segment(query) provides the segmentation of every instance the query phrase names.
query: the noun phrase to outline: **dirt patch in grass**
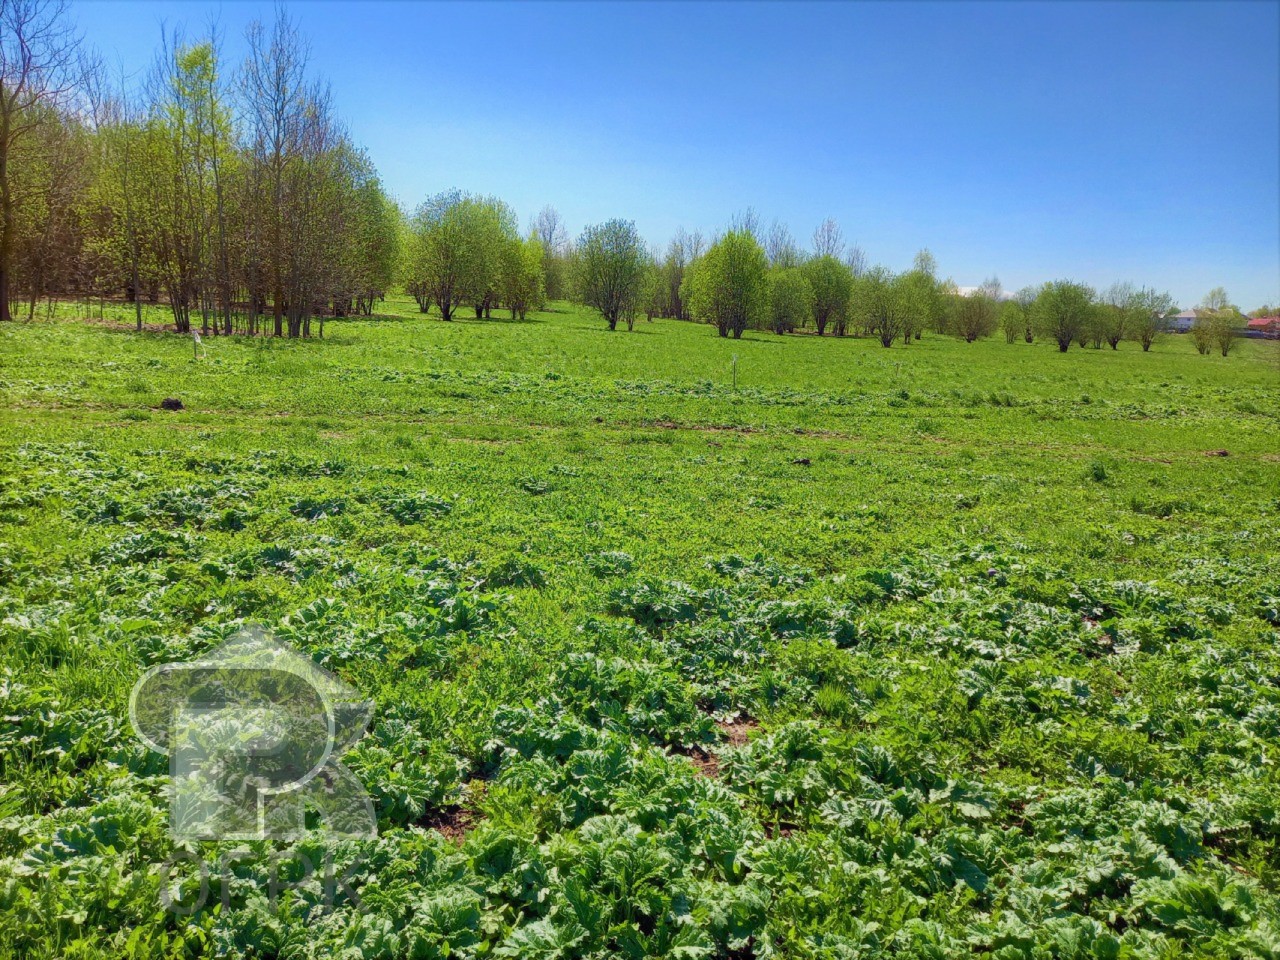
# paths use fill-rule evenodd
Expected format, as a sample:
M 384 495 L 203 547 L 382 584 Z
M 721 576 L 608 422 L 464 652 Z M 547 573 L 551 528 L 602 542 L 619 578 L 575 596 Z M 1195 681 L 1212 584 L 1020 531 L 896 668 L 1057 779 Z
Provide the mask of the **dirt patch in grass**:
M 436 830 L 456 845 L 461 845 L 467 834 L 475 825 L 477 818 L 476 812 L 464 807 L 455 806 L 433 811 L 425 816 L 421 823 L 424 828 Z
M 747 743 L 751 732 L 759 728 L 756 722 L 747 718 L 742 718 L 732 722 L 717 721 L 715 725 L 723 738 L 718 747 L 708 749 L 701 746 L 690 748 L 675 748 L 674 752 L 689 759 L 698 775 L 710 778 L 717 778 L 720 772 L 719 749 L 725 747 L 736 747 Z
M 713 779 L 719 777 L 719 760 L 715 753 L 703 750 L 699 748 L 683 753 L 691 762 L 695 768 L 696 773 L 701 776 Z
M 717 722 L 716 727 L 723 735 L 728 746 L 741 746 L 747 743 L 752 732 L 759 729 L 759 725 L 755 721 L 748 718 L 741 718 L 733 722 Z

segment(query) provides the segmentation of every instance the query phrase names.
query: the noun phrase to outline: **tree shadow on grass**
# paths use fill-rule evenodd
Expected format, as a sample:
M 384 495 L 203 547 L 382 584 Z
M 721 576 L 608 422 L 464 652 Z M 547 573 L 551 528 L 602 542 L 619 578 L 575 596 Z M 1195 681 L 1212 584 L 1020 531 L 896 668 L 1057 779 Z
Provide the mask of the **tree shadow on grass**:
M 375 313 L 368 315 L 360 315 L 331 318 L 326 318 L 326 324 L 333 323 L 399 322 L 407 322 L 428 319 L 440 319 L 437 317 L 433 318 L 429 315 L 420 313 L 407 315 L 403 314 Z
M 781 345 L 785 338 L 773 335 L 766 335 L 754 336 L 745 334 L 739 338 L 714 336 L 714 340 L 730 343 L 763 343 L 773 345 Z
M 514 326 L 547 324 L 547 320 L 530 316 L 523 319 L 502 317 L 478 318 L 472 316 L 464 317 L 455 316 L 451 322 L 455 323 L 473 325 L 509 325 Z
M 584 324 L 582 325 L 575 325 L 573 329 L 589 332 L 600 333 L 619 336 L 652 335 L 658 332 L 655 330 L 646 330 L 638 328 L 630 331 L 621 328 L 614 330 L 610 330 L 605 326 L 599 326 Z

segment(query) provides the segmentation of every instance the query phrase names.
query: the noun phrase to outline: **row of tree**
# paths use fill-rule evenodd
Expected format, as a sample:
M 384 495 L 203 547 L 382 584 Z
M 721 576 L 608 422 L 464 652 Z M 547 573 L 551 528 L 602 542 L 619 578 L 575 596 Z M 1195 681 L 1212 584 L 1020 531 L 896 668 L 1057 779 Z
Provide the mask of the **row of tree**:
M 782 334 L 809 327 L 818 334 L 870 336 L 886 347 L 915 340 L 927 329 L 973 342 L 1002 330 L 1008 343 L 1045 337 L 1065 353 L 1072 345 L 1117 348 L 1122 341 L 1135 341 L 1147 352 L 1178 310 L 1169 294 L 1119 281 L 1099 293 L 1085 285 L 1062 279 L 1006 295 L 995 276 L 974 290 L 962 291 L 951 279 L 938 280 L 936 260 L 927 249 L 917 254 L 911 269 L 897 274 L 882 266 L 868 267 L 860 247 L 845 248 L 835 221 L 827 220 L 815 231 L 812 252 L 800 251 L 787 230 L 776 223 L 764 234 L 750 211 L 704 249 L 700 235 L 678 234 L 662 258 L 644 246 L 632 222 L 617 219 L 588 229 L 564 256 L 576 298 L 600 312 L 612 330 L 621 319 L 630 327 L 638 314 L 690 319 L 715 326 L 720 336 L 739 338 L 746 329 L 769 330 Z M 1244 319 L 1219 287 L 1204 299 L 1191 332 L 1201 354 L 1217 348 L 1226 356 Z
M 112 86 L 69 25 L 61 0 L 0 0 L 0 319 L 11 319 L 16 307 L 30 314 L 45 296 L 119 296 L 135 304 L 140 328 L 143 302 L 167 304 L 179 332 L 189 331 L 196 317 L 204 333 L 261 332 L 268 324 L 275 335 L 308 336 L 313 318 L 370 310 L 393 280 L 399 254 L 399 213 L 384 192 L 369 158 L 355 146 L 334 114 L 326 86 L 309 75 L 307 45 L 283 12 L 269 28 L 256 23 L 247 30 L 248 57 L 232 70 L 221 61 L 216 34 L 187 43 L 180 33 L 167 36 L 153 68 L 140 87 Z
M 62 0 L 0 0 L 0 320 L 53 296 L 120 297 L 133 304 L 140 329 L 144 302 L 166 305 L 179 332 L 234 333 L 310 336 L 313 319 L 372 312 L 376 301 L 396 284 L 448 321 L 464 306 L 487 319 L 497 307 L 520 319 L 549 300 L 571 298 L 598 310 L 611 330 L 642 315 L 708 322 L 723 336 L 739 337 L 748 329 L 873 337 L 887 347 L 933 330 L 971 341 L 1002 331 L 1010 342 L 1044 336 L 1061 348 L 1137 341 L 1147 350 L 1175 310 L 1169 295 L 1119 282 L 1100 292 L 1065 280 L 1005 295 L 995 277 L 968 292 L 939 277 L 935 258 L 925 249 L 903 273 L 870 266 L 861 248 L 846 245 L 834 219 L 818 226 L 806 251 L 781 223 L 764 228 L 752 210 L 740 215 L 716 238 L 680 230 L 661 252 L 646 245 L 632 222 L 618 219 L 586 228 L 574 243 L 557 211 L 544 207 L 523 235 L 514 209 L 499 199 L 452 191 L 433 196 L 408 215 L 386 196 L 372 164 L 335 118 L 326 86 L 309 75 L 307 45 L 287 16 L 247 29 L 247 58 L 231 69 L 223 63 L 216 34 L 187 43 L 179 33 L 168 36 L 142 86 L 111 85 L 68 24 Z M 1229 350 L 1240 316 L 1220 290 L 1204 301 L 1191 334 L 1200 351 Z

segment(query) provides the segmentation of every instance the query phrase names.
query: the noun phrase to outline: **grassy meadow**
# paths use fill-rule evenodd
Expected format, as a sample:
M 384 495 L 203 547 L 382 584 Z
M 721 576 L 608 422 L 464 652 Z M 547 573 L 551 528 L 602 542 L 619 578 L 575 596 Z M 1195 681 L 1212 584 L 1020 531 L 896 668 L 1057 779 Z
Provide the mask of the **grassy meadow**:
M 1100 350 L 925 336 L 910 346 L 753 332 L 734 342 L 703 326 L 663 319 L 612 334 L 589 311 L 561 302 L 523 322 L 423 317 L 409 298 L 392 298 L 377 318 L 330 321 L 313 341 L 206 338 L 196 359 L 191 338 L 130 330 L 130 314 L 108 306 L 106 321 L 51 320 L 0 325 L 0 900 L 0 957 L 793 957 L 1202 958 L 1280 956 L 1280 649 L 1280 344 L 1246 340 L 1227 358 L 1198 356 L 1186 337 Z M 129 689 L 149 665 L 198 656 L 246 624 L 260 622 L 374 699 L 372 731 L 345 759 L 374 797 L 381 835 L 370 841 L 309 837 L 351 870 L 353 895 L 327 910 L 318 879 L 296 876 L 284 896 L 268 897 L 268 849 L 258 843 L 206 902 L 190 860 L 171 871 L 184 911 L 161 907 L 159 864 L 176 855 L 166 830 L 167 761 L 136 741 L 126 720 Z

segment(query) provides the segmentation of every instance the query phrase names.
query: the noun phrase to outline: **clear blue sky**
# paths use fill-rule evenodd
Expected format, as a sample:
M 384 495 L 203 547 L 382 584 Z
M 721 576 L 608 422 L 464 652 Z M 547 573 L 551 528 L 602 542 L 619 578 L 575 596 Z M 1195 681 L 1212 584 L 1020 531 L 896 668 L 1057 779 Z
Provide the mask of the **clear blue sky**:
M 446 4 L 309 2 L 288 5 L 312 45 L 312 68 L 327 77 L 354 138 L 368 149 L 390 191 L 408 205 L 449 186 L 502 196 L 527 220 L 546 202 L 557 206 L 575 234 L 584 224 L 618 216 L 634 219 L 647 239 L 664 244 L 678 226 L 712 232 L 746 206 L 787 223 L 803 243 L 820 220 L 833 215 L 874 262 L 905 268 L 919 246 L 932 248 L 943 274 L 969 286 L 996 272 L 1007 288 L 1064 276 L 1100 285 L 1123 278 L 1168 289 L 1184 308 L 1221 284 L 1244 311 L 1280 299 L 1280 2 L 788 4 Z M 273 15 L 270 3 L 99 2 L 73 7 L 81 27 L 112 64 L 140 70 L 151 60 L 164 22 L 197 33 L 217 18 L 229 60 L 240 62 L 244 24 Z

